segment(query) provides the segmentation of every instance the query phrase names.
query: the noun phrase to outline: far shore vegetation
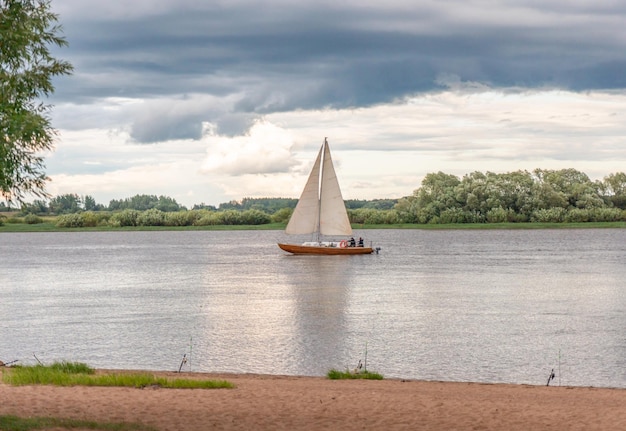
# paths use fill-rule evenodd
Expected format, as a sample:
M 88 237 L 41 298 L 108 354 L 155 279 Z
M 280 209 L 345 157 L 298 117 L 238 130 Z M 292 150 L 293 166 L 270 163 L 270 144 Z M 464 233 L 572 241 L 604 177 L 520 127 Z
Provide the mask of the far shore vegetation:
M 489 228 L 626 227 L 626 174 L 621 172 L 610 174 L 601 181 L 591 181 L 587 175 L 574 169 L 550 170 L 537 169 L 531 172 L 521 171 L 502 174 L 474 172 L 461 177 L 440 172 L 428 174 L 412 195 L 396 199 L 345 200 L 349 218 L 354 228 L 389 228 L 394 229 L 417 228 Z M 214 206 L 201 204 L 188 209 L 167 196 L 139 195 L 120 200 L 111 200 L 107 206 L 97 203 L 93 197 L 66 194 L 46 200 L 36 200 L 31 203 L 23 203 L 20 208 L 13 208 L 0 201 L 0 232 L 90 230 L 265 229 L 284 229 L 297 203 L 297 199 L 285 198 L 247 198 Z

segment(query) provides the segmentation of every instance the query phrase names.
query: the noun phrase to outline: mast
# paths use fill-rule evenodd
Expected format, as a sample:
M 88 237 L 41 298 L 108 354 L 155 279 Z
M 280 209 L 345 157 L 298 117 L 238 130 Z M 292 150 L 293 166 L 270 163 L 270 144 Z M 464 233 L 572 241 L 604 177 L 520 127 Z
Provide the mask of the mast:
M 327 137 L 325 137 L 324 140 L 321 160 L 320 169 L 318 191 L 318 205 L 317 228 L 317 241 L 319 244 L 321 237 L 321 221 L 322 205 L 322 201 L 323 187 L 322 186 L 324 178 L 324 168 L 326 153 L 328 150 L 328 146 Z

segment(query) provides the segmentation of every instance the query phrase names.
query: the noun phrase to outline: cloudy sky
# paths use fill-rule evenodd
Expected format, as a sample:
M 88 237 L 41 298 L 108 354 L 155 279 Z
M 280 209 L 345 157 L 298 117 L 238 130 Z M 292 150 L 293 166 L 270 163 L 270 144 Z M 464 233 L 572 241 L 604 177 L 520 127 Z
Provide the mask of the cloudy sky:
M 595 179 L 626 169 L 626 3 L 617 1 L 555 0 L 424 0 L 264 1 L 242 0 L 109 0 L 105 1 L 51 0 L 70 46 L 54 52 L 74 65 L 74 75 L 55 80 L 56 92 L 51 98 L 53 125 L 59 132 L 55 151 L 46 158 L 47 171 L 52 180 L 47 189 L 54 195 L 69 193 L 94 196 L 99 204 L 140 194 L 166 195 L 189 207 L 199 203 L 216 204 L 246 197 L 298 197 L 323 138 L 329 139 L 345 199 L 396 198 L 412 194 L 427 173 L 440 171 L 461 176 L 474 171 L 509 172 L 519 170 L 575 168 Z

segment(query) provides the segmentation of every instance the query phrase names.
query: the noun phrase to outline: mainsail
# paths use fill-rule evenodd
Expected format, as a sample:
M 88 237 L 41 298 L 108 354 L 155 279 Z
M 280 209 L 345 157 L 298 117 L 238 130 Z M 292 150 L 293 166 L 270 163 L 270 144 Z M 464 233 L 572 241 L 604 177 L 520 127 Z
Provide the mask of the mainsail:
M 304 189 L 285 231 L 288 234 L 305 234 L 318 233 L 322 235 L 352 235 L 352 230 L 334 168 L 327 140 L 325 139 L 317 157 Z

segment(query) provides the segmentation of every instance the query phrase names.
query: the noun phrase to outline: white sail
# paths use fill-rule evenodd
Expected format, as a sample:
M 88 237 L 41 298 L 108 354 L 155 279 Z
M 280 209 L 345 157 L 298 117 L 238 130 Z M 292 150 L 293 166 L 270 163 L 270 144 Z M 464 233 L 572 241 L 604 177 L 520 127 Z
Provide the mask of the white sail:
M 320 190 L 320 233 L 323 235 L 352 235 L 352 231 L 345 205 L 334 168 L 329 148 L 326 140 L 323 147 L 325 149 Z
M 309 234 L 319 232 L 319 215 L 320 211 L 319 190 L 319 178 L 321 161 L 323 148 L 321 148 L 304 189 L 291 217 L 285 231 L 288 234 Z
M 302 194 L 286 228 L 286 234 L 302 234 L 319 233 L 323 235 L 351 235 L 352 231 L 345 206 L 332 161 L 327 141 L 325 140 L 316 160 Z M 321 166 L 321 179 L 320 176 L 320 164 Z

